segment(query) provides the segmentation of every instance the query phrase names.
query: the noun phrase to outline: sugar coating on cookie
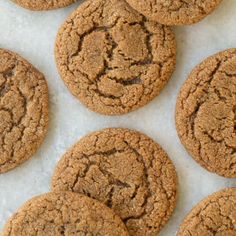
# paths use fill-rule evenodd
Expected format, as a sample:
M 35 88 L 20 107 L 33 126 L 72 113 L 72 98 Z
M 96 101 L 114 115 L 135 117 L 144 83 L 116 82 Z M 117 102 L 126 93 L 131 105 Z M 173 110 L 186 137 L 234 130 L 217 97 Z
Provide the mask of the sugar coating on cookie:
M 7 223 L 2 232 L 2 236 L 59 236 L 68 235 L 66 236 L 91 235 L 127 236 L 128 236 L 127 229 L 119 217 L 109 208 L 95 200 L 82 195 L 70 192 L 65 192 L 63 193 L 49 193 L 36 197 L 29 201 L 20 208 L 18 212 L 13 215 Z
M 43 75 L 29 63 L 18 55 L 7 50 L 0 49 L 0 173 L 8 171 L 18 166 L 32 156 L 39 147 L 43 140 L 46 134 L 48 125 L 48 115 L 49 111 L 48 104 L 48 90 L 46 81 Z
M 61 28 L 58 34 L 55 51 L 58 68 L 61 76 L 67 86 L 74 96 L 78 97 L 86 106 L 96 112 L 108 115 L 118 115 L 127 113 L 145 105 L 158 95 L 164 86 L 170 78 L 175 67 L 176 51 L 176 47 L 174 34 L 170 28 L 148 20 L 134 10 L 123 0 L 91 0 L 86 2 L 82 5 L 69 17 Z
M 21 6 L 30 10 L 40 11 L 41 10 L 49 10 L 66 7 L 67 6 L 77 1 L 78 0 L 10 0 L 16 3 Z
M 174 166 L 167 155 L 159 145 L 145 135 L 132 130 L 111 128 L 96 132 L 89 135 L 82 139 L 65 154 L 59 163 L 55 171 L 52 182 L 52 189 L 55 191 L 64 191 L 66 190 L 85 194 L 102 202 L 111 208 L 119 215 L 126 225 L 130 235 L 142 236 L 144 235 L 155 236 L 167 222 L 175 208 L 177 187 L 177 177 Z
M 181 89 L 177 102 L 176 111 L 176 126 L 181 141 L 193 158 L 205 168 L 210 171 L 226 177 L 236 178 L 236 134 L 235 130 L 236 104 L 236 49 L 230 49 L 208 58 L 195 68 Z
M 198 22 L 210 14 L 214 10 L 218 7 L 222 0 L 184 0 L 128 0 L 127 1 L 132 7 L 152 20 L 156 21 L 162 24 L 169 25 L 187 25 L 192 24 Z
M 195 207 L 193 209 L 188 215 L 182 224 L 179 231 L 177 235 L 180 236 L 192 236 L 190 235 L 199 236 L 206 236 L 210 235 L 221 236 L 236 236 L 236 188 L 228 188 L 214 194 L 208 197 L 202 201 Z

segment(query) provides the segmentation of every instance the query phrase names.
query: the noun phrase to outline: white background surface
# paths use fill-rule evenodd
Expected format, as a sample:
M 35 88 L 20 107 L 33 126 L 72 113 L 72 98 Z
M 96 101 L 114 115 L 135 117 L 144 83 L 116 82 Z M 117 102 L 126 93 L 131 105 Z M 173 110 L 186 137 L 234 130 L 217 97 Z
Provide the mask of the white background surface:
M 0 0 L 0 47 L 12 50 L 22 55 L 44 73 L 49 85 L 51 108 L 49 133 L 43 145 L 34 157 L 18 168 L 6 174 L 0 175 L 0 231 L 6 221 L 21 204 L 32 197 L 50 190 L 50 181 L 55 165 L 65 151 L 87 133 L 107 127 L 125 127 L 135 129 L 145 133 L 158 142 L 165 149 L 176 166 L 179 178 L 179 198 L 177 208 L 169 223 L 161 232 L 159 236 L 170 236 L 175 235 L 181 222 L 188 211 L 204 197 L 225 187 L 236 186 L 236 179 L 228 179 L 209 173 L 198 165 L 186 152 L 177 137 L 174 120 L 176 97 L 181 86 L 194 66 L 199 63 L 206 57 L 221 50 L 236 46 L 236 0 L 224 0 L 220 8 L 205 20 L 193 26 L 177 27 L 175 29 L 178 46 L 177 68 L 171 80 L 159 97 L 145 107 L 127 115 L 119 117 L 107 117 L 96 114 L 86 108 L 76 99 L 71 95 L 64 85 L 57 72 L 54 59 L 54 43 L 58 28 L 66 18 L 81 2 L 64 9 L 46 12 L 32 12 L 21 8 L 7 0 Z

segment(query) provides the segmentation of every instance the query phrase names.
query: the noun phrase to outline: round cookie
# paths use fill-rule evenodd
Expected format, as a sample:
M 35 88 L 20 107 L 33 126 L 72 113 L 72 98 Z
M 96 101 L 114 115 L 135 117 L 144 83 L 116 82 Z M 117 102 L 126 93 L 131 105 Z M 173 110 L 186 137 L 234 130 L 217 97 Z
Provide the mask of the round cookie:
M 22 208 L 10 218 L 3 230 L 2 236 L 58 236 L 98 235 L 121 236 L 129 236 L 125 226 L 119 217 L 114 214 L 114 212 L 104 205 L 95 200 L 82 195 L 77 194 L 70 192 L 64 192 L 62 193 L 49 193 L 36 197 L 24 204 Z
M 75 96 L 90 109 L 96 112 L 107 115 L 118 115 L 127 113 L 145 105 L 158 95 L 164 86 L 170 78 L 175 67 L 176 53 L 176 46 L 174 34 L 170 28 L 148 20 L 134 10 L 123 0 L 89 0 L 79 7 L 67 20 L 61 28 L 57 37 L 55 51 L 57 64 L 60 74 L 66 85 L 72 93 Z
M 236 49 L 230 49 L 210 57 L 204 61 L 194 69 L 181 89 L 177 102 L 176 111 L 176 127 L 181 141 L 193 158 L 206 169 L 210 171 L 226 177 L 236 178 L 236 135 L 235 128 L 236 106 Z
M 47 132 L 49 116 L 49 101 L 47 84 L 43 75 L 28 62 L 15 53 L 0 48 L 0 173 L 6 172 L 16 167 L 28 159 L 34 154 L 41 144 Z
M 179 231 L 177 235 L 180 236 L 192 236 L 190 235 L 199 236 L 208 236 L 212 235 L 219 236 L 236 236 L 236 188 L 228 188 L 214 194 L 208 197 L 202 201 L 195 207 L 193 209 L 186 218 L 182 224 Z
M 127 0 L 128 3 L 135 9 L 150 19 L 158 22 L 165 25 L 187 25 L 192 24 L 198 22 L 203 19 L 215 10 L 223 0 L 189 0 L 185 1 L 181 0 L 167 0 L 169 1 L 163 0 Z
M 157 234 L 166 223 L 170 217 L 175 207 L 176 202 L 177 182 L 177 177 L 174 166 L 162 148 L 147 136 L 137 132 L 126 129 L 111 128 L 93 133 L 85 137 L 69 150 L 60 161 L 55 171 L 52 182 L 52 189 L 55 191 L 72 191 L 84 194 L 102 202 L 111 208 L 119 215 L 126 225 L 130 235 L 142 236 L 145 235 L 153 236 Z
M 39 11 L 46 10 L 50 10 L 54 9 L 61 8 L 68 6 L 71 4 L 75 3 L 78 0 L 10 0 L 21 6 L 30 10 Z

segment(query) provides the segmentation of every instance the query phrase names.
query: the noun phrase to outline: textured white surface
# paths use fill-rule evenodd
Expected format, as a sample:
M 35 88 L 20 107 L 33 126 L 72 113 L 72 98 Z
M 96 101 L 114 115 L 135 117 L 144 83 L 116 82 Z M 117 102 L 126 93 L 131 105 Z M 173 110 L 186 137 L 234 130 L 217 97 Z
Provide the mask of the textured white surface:
M 236 0 L 224 0 L 220 8 L 205 20 L 193 26 L 175 28 L 178 47 L 178 58 L 177 68 L 171 80 L 159 97 L 143 108 L 130 114 L 119 117 L 107 117 L 96 114 L 88 110 L 76 99 L 70 94 L 59 77 L 54 60 L 54 42 L 58 28 L 66 18 L 81 2 L 65 9 L 47 12 L 32 12 L 21 8 L 7 0 L 0 0 L 0 46 L 17 52 L 34 64 L 38 69 L 44 73 L 49 84 L 51 108 L 51 117 L 49 133 L 43 145 L 34 157 L 18 168 L 6 174 L 0 175 L 0 231 L 6 221 L 21 204 L 32 197 L 50 190 L 50 181 L 55 165 L 65 151 L 85 134 L 106 127 L 125 127 L 138 130 L 148 135 L 162 145 L 176 165 L 179 177 L 179 199 L 177 208 L 169 223 L 161 232 L 159 236 L 170 236 L 175 235 L 181 222 L 188 211 L 204 197 L 224 187 L 236 186 L 236 179 L 226 179 L 210 173 L 202 168 L 186 153 L 177 136 L 174 121 L 176 97 L 181 86 L 194 66 L 208 56 L 221 50 L 231 47 L 236 47 L 236 31 L 235 27 L 236 17 Z

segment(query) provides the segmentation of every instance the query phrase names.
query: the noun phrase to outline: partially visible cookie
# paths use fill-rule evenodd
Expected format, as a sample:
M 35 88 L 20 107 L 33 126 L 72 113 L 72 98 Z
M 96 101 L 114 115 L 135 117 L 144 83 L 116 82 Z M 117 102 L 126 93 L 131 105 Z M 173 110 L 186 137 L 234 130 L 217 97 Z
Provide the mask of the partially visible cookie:
M 187 25 L 192 24 L 198 22 L 203 19 L 215 10 L 223 0 L 189 0 L 185 1 L 181 0 L 140 0 L 127 0 L 128 3 L 135 9 L 147 17 L 162 24 L 167 25 Z
M 4 236 L 58 236 L 87 236 L 91 235 L 128 236 L 128 233 L 123 223 L 119 217 L 115 215 L 112 210 L 97 201 L 82 195 L 77 194 L 70 192 L 65 192 L 63 193 L 49 193 L 36 197 L 29 201 L 20 208 L 18 212 L 13 215 L 5 226 L 1 235 Z
M 182 224 L 179 231 L 177 235 L 180 236 L 225 236 L 236 236 L 236 188 L 228 188 L 214 194 L 208 197 L 202 201 L 195 207 L 193 209 L 188 215 Z
M 25 8 L 36 11 L 45 10 L 49 10 L 66 7 L 67 6 L 76 2 L 78 0 L 10 0 Z
M 15 53 L 0 48 L 0 173 L 6 172 L 16 167 L 28 159 L 34 154 L 41 144 L 47 132 L 49 116 L 49 103 L 47 83 L 43 75 L 28 62 Z
M 85 137 L 69 150 L 60 161 L 53 176 L 52 187 L 53 191 L 72 191 L 84 194 L 102 202 L 111 208 L 119 215 L 126 225 L 130 235 L 142 236 L 145 235 L 152 236 L 156 235 L 167 222 L 175 208 L 177 187 L 177 177 L 174 166 L 167 155 L 159 145 L 145 135 L 132 130 L 111 128 L 93 133 Z
M 236 134 L 235 130 L 236 124 L 236 49 L 230 49 L 210 57 L 205 60 L 193 70 L 189 77 L 181 89 L 177 102 L 176 111 L 176 127 L 181 141 L 193 158 L 205 168 L 210 171 L 229 178 L 236 178 Z
M 118 115 L 127 113 L 145 105 L 158 95 L 170 78 L 175 67 L 176 51 L 176 47 L 174 34 L 170 28 L 148 20 L 129 6 L 125 0 L 89 0 L 80 6 L 67 20 L 61 28 L 57 37 L 55 50 L 57 65 L 61 76 L 69 90 L 84 104 L 93 111 L 103 114 L 110 115 Z

